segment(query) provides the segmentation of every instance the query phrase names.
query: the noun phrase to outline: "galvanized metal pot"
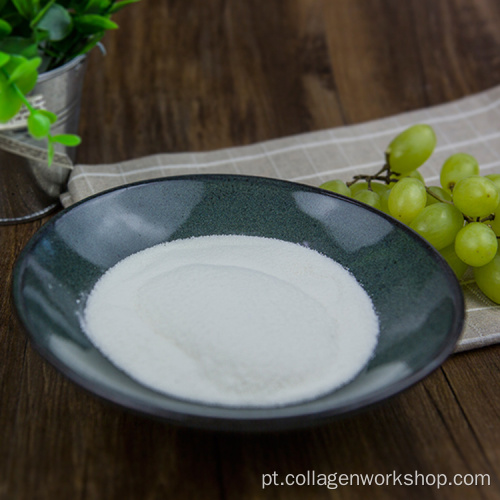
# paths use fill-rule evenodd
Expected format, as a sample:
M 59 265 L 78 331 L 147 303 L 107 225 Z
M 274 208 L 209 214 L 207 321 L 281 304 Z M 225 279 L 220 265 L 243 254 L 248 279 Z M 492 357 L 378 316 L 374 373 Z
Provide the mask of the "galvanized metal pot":
M 59 196 L 65 188 L 70 172 L 69 167 L 55 164 L 48 167 L 47 162 L 30 153 L 30 147 L 39 148 L 44 146 L 30 137 L 26 129 L 2 132 L 1 137 L 15 146 L 3 148 L 0 143 L 0 224 L 12 224 L 37 219 L 59 207 Z M 75 59 L 58 68 L 40 75 L 31 95 L 43 95 L 46 109 L 57 114 L 58 120 L 52 128 L 52 134 L 77 133 L 79 120 L 81 99 L 86 60 L 83 56 Z M 58 144 L 57 152 L 64 153 L 74 162 L 75 148 L 67 148 Z

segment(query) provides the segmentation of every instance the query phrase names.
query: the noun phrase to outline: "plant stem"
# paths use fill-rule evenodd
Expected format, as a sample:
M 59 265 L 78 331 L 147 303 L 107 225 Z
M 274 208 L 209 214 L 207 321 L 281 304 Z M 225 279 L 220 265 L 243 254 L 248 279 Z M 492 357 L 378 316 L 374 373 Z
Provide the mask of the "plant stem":
M 30 27 L 31 29 L 35 29 L 37 25 L 40 21 L 45 15 L 46 13 L 55 2 L 57 0 L 49 0 L 49 1 L 38 13 L 35 17 L 30 23 Z
M 35 111 L 35 110 L 28 99 L 25 96 L 22 92 L 17 85 L 18 84 L 13 83 L 12 85 L 14 89 L 18 96 L 22 99 L 23 103 L 30 112 L 31 113 Z

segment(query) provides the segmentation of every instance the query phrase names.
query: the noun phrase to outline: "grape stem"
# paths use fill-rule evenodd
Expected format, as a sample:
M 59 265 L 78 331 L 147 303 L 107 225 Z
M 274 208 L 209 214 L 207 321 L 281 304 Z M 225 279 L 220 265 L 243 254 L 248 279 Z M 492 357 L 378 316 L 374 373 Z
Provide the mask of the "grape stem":
M 363 174 L 353 176 L 353 180 L 345 183 L 349 187 L 359 181 L 363 180 L 367 182 L 369 190 L 373 190 L 371 186 L 372 181 L 381 181 L 387 184 L 398 181 L 395 179 L 391 179 L 392 172 L 389 167 L 388 158 L 386 154 L 386 162 L 380 170 L 373 175 Z
M 442 199 L 441 197 L 432 192 L 428 186 L 425 186 L 426 192 L 431 196 L 440 202 L 445 203 L 452 205 L 454 204 L 450 201 Z
M 478 222 L 482 222 L 483 223 L 488 221 L 492 221 L 495 220 L 495 214 L 490 214 L 490 215 L 482 219 L 479 219 L 478 217 Z

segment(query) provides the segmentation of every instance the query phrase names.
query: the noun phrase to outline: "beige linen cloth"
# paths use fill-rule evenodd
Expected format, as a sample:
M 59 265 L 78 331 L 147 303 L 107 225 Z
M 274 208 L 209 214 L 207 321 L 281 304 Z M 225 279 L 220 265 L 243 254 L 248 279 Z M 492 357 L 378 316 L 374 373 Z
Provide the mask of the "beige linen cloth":
M 438 141 L 434 154 L 420 170 L 428 185 L 439 185 L 439 170 L 445 159 L 455 152 L 465 152 L 477 157 L 483 175 L 500 171 L 500 86 L 487 91 L 445 104 L 359 124 L 335 128 L 277 139 L 250 145 L 208 152 L 159 154 L 108 165 L 76 165 L 72 171 L 66 192 L 60 198 L 65 207 L 94 194 L 121 185 L 142 180 L 174 175 L 219 173 L 240 174 L 277 178 L 315 186 L 334 178 L 349 180 L 357 173 L 374 173 L 383 163 L 385 149 L 395 135 L 412 124 L 427 123 L 434 128 Z M 500 342 L 500 307 L 482 295 L 473 281 L 469 280 L 463 284 L 466 306 L 466 324 L 455 351 L 471 349 Z

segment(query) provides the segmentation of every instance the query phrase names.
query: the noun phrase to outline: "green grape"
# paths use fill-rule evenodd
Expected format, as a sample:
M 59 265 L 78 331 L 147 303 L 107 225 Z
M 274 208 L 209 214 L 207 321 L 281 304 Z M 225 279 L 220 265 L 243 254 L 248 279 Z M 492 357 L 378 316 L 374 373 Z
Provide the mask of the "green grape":
M 396 183 L 391 190 L 388 200 L 388 206 L 390 214 L 405 224 L 409 224 L 426 205 L 427 196 L 424 184 L 417 179 L 406 177 Z
M 474 268 L 474 275 L 477 285 L 484 294 L 495 303 L 500 304 L 500 255 L 498 252 L 493 259 L 487 264 L 483 266 Z
M 381 194 L 391 188 L 387 184 L 375 181 L 370 182 L 371 190 L 379 194 Z M 353 197 L 360 191 L 370 189 L 367 181 L 363 181 L 361 182 L 357 182 L 350 187 Z
M 453 243 L 457 234 L 464 225 L 464 219 L 462 214 L 456 207 L 451 204 L 445 203 L 437 203 L 425 207 L 410 223 L 410 227 L 418 233 L 439 251 Z
M 408 177 L 416 178 L 417 179 L 424 183 L 425 183 L 424 179 L 422 175 L 419 171 L 420 170 L 416 169 L 404 174 L 397 174 L 395 173 L 391 174 L 390 178 L 396 180 L 394 181 L 398 181 L 403 178 Z
M 358 192 L 365 189 L 368 189 L 368 183 L 364 181 L 360 182 L 356 182 L 350 186 L 350 189 L 353 197 Z
M 419 180 L 423 183 L 425 184 L 424 178 L 418 169 L 416 169 L 407 174 L 404 174 L 404 177 L 408 177 L 415 178 Z
M 477 160 L 473 157 L 465 153 L 456 153 L 448 158 L 444 163 L 441 169 L 440 176 L 440 182 L 443 189 L 450 193 L 452 192 L 457 182 L 464 178 L 474 175 L 479 175 L 479 166 Z
M 390 194 L 391 190 L 387 189 L 386 191 L 379 195 L 380 197 L 380 201 L 381 205 L 380 210 L 389 215 L 390 215 L 390 212 L 388 206 L 388 201 Z
M 497 251 L 498 245 L 498 241 L 493 230 L 483 223 L 477 222 L 473 222 L 464 226 L 457 234 L 455 241 L 455 250 L 459 258 L 467 264 L 474 267 L 483 266 L 492 260 Z
M 319 187 L 326 190 L 349 197 L 352 197 L 351 189 L 347 186 L 345 182 L 341 180 L 336 179 L 334 180 L 328 181 L 320 185 Z
M 387 184 L 375 181 L 371 181 L 371 189 L 375 192 L 381 195 L 385 193 L 390 190 L 390 188 Z
M 498 205 L 493 213 L 494 219 L 487 222 L 493 230 L 497 236 L 500 236 L 500 200 Z M 492 181 L 495 185 L 500 195 L 500 174 L 490 174 L 485 176 Z
M 500 174 L 488 174 L 490 175 L 486 175 L 485 177 L 491 180 L 495 185 L 499 191 L 500 193 Z
M 469 266 L 460 259 L 457 255 L 455 249 L 454 244 L 452 244 L 440 250 L 441 255 L 442 255 L 454 272 L 458 279 L 462 278 Z
M 495 185 L 491 180 L 481 176 L 476 175 L 464 178 L 458 181 L 453 190 L 453 201 L 457 208 L 466 215 L 473 218 L 480 218 L 485 217 L 494 212 L 498 205 L 500 197 L 499 193 Z
M 430 126 L 422 124 L 418 124 L 410 127 L 402 132 L 393 139 L 386 150 L 389 164 L 391 170 L 399 174 L 403 174 L 411 172 L 421 166 L 431 155 L 436 145 L 436 137 L 434 131 Z
M 354 199 L 369 205 L 380 210 L 381 206 L 380 195 L 374 191 L 367 189 L 359 191 L 354 195 Z
M 452 199 L 450 194 L 442 188 L 437 186 L 429 186 L 426 190 L 430 191 L 437 196 L 443 201 L 447 201 L 451 202 Z M 438 199 L 427 192 L 427 205 L 435 204 L 440 202 Z
M 495 232 L 496 236 L 500 236 L 500 203 L 499 205 L 493 213 L 494 219 L 486 222 L 492 229 Z

